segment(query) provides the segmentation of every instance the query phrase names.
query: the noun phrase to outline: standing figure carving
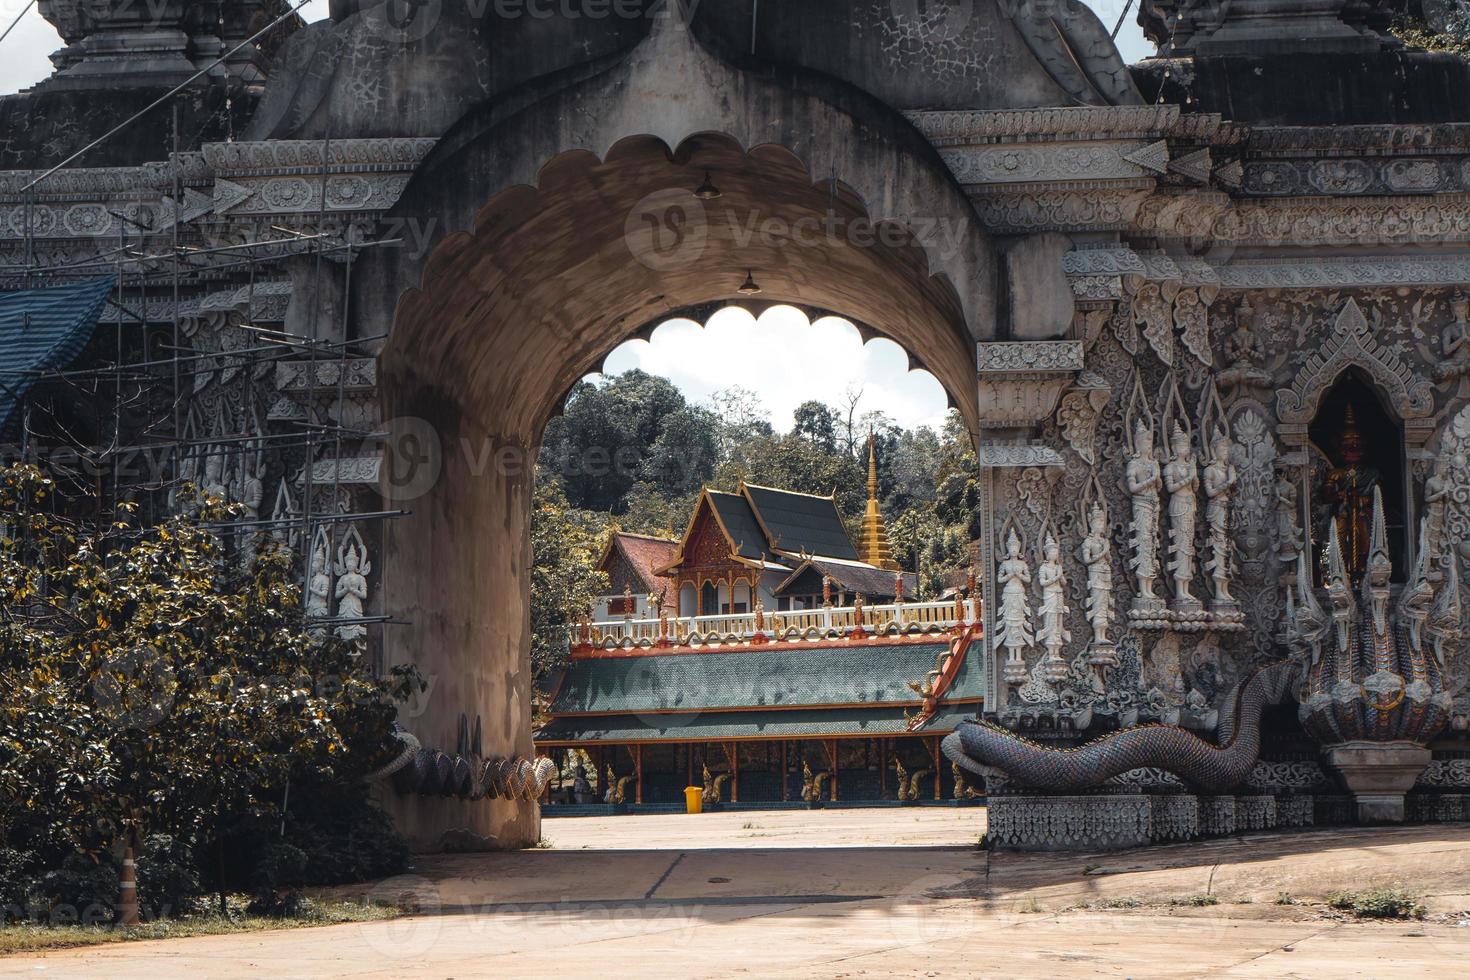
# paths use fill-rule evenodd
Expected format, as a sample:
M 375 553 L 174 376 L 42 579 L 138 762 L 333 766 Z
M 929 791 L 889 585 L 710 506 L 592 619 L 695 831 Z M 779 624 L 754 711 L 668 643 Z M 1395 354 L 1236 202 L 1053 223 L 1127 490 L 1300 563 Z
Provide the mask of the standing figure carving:
M 337 570 L 338 578 L 335 591 L 338 602 L 337 616 L 341 619 L 360 620 L 364 614 L 364 605 L 368 594 L 365 574 L 371 571 L 371 565 L 364 562 L 355 544 L 349 544 L 343 555 L 341 564 Z M 337 628 L 337 635 L 348 642 L 360 641 L 367 633 L 366 626 L 359 622 L 347 622 Z
M 1007 654 L 1003 675 L 1008 683 L 1017 684 L 1027 679 L 1023 651 L 1033 644 L 1028 593 L 1033 574 L 1021 552 L 1021 544 L 1013 529 L 1006 540 L 1007 555 L 999 565 L 998 577 L 1002 587 L 996 643 L 1005 647 Z
M 1067 661 L 1061 656 L 1061 649 L 1072 639 L 1065 623 L 1069 609 L 1065 600 L 1065 576 L 1061 561 L 1060 548 L 1054 537 L 1048 534 L 1043 549 L 1043 559 L 1039 567 L 1037 576 L 1042 595 L 1039 613 L 1040 621 L 1037 638 L 1047 651 L 1042 673 L 1047 681 L 1054 684 L 1066 679 L 1068 671 Z
M 1130 544 L 1133 554 L 1129 561 L 1137 580 L 1137 591 L 1132 603 L 1133 612 L 1150 616 L 1163 605 L 1154 590 L 1158 572 L 1158 540 L 1161 480 L 1160 464 L 1154 457 L 1154 440 L 1152 430 L 1140 423 L 1135 429 L 1132 454 L 1125 471 L 1126 486 L 1132 502 L 1132 519 Z
M 1211 553 L 1206 568 L 1212 583 L 1211 610 L 1234 610 L 1237 605 L 1229 590 L 1229 581 L 1231 561 L 1231 544 L 1229 536 L 1229 515 L 1231 503 L 1238 480 L 1238 472 L 1231 459 L 1230 441 L 1223 432 L 1215 437 L 1210 460 L 1203 471 L 1203 481 L 1206 500 L 1206 517 Z
M 1107 634 L 1112 614 L 1112 594 L 1111 545 L 1109 540 L 1106 516 L 1101 505 L 1094 502 L 1089 514 L 1088 532 L 1081 546 L 1081 559 L 1087 570 L 1087 612 L 1093 636 L 1089 661 L 1094 667 L 1107 668 L 1118 664 L 1112 643 Z
M 1424 494 L 1425 515 L 1423 535 L 1430 546 L 1439 549 L 1442 545 L 1442 538 L 1444 533 L 1446 504 L 1452 488 L 1446 458 L 1442 455 L 1436 459 L 1434 468 L 1425 483 Z
M 1195 568 L 1195 532 L 1198 502 L 1199 474 L 1192 452 L 1190 437 L 1176 421 L 1171 438 L 1172 458 L 1164 467 L 1162 476 L 1165 488 L 1169 494 L 1169 566 L 1174 586 L 1171 606 L 1178 611 L 1194 611 L 1200 609 L 1200 602 L 1192 595 L 1191 586 Z
M 1297 525 L 1298 505 L 1298 493 L 1296 483 L 1289 468 L 1281 467 L 1274 488 L 1275 508 L 1277 524 L 1278 558 L 1285 570 L 1290 571 L 1297 557 L 1301 533 Z
M 1345 410 L 1339 442 L 1339 464 L 1329 471 L 1324 482 L 1322 495 L 1326 506 L 1328 520 L 1337 527 L 1342 559 L 1351 583 L 1359 581 L 1366 568 L 1370 545 L 1372 502 L 1374 492 L 1380 481 L 1379 471 L 1365 463 L 1362 437 L 1357 425 L 1353 408 L 1350 404 Z
M 324 619 L 329 617 L 332 588 L 326 540 L 318 540 L 313 549 L 307 590 L 306 611 L 308 619 Z M 323 631 L 319 629 L 312 629 L 310 634 L 319 639 Z

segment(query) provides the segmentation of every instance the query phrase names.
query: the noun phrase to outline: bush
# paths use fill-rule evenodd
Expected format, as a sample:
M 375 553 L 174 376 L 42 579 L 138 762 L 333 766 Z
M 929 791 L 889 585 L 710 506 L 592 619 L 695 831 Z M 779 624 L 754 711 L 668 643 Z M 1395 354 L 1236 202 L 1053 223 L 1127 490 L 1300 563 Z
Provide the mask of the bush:
M 163 918 L 192 911 L 196 907 L 198 897 L 204 893 L 192 848 L 171 836 L 162 834 L 149 837 L 144 844 L 136 868 L 140 905 L 147 918 Z
M 1387 919 L 1422 919 L 1427 911 L 1409 892 L 1395 888 L 1378 888 L 1361 891 L 1337 891 L 1328 896 L 1327 903 L 1331 908 L 1351 912 L 1359 917 Z
M 291 916 L 297 915 L 303 905 L 299 889 L 305 879 L 305 871 L 309 861 L 307 853 L 291 844 L 275 840 L 265 845 L 258 858 L 253 874 L 253 888 L 254 898 L 247 911 L 252 915 Z
M 90 924 L 109 923 L 115 920 L 119 895 L 119 871 L 108 854 L 96 859 L 82 853 L 73 853 L 62 861 L 60 868 L 45 872 L 36 882 L 35 897 L 40 900 L 37 909 L 50 924 L 69 924 L 75 922 Z
M 36 888 L 38 861 L 34 851 L 0 848 L 0 924 L 10 921 L 24 919 Z

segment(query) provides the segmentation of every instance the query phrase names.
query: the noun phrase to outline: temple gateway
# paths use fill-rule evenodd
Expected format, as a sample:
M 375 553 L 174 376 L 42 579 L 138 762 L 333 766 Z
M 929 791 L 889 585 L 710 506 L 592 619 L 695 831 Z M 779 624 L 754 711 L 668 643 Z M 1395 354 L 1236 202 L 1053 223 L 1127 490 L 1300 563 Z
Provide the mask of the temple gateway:
M 1391 4 L 1280 0 L 1207 7 L 1143 0 L 1137 15 L 1158 54 L 1126 66 L 1097 17 L 1079 5 L 628 2 L 601 16 L 521 17 L 494 4 L 333 1 L 330 20 L 304 25 L 283 0 L 169 0 L 159 4 L 40 2 L 65 41 L 50 79 L 0 101 L 0 331 L 3 438 L 13 452 L 54 459 L 45 419 L 61 406 L 91 412 L 68 432 L 141 454 L 97 479 L 134 483 L 157 514 L 183 479 L 227 495 L 296 550 L 308 614 L 381 666 L 414 662 L 433 685 L 403 718 L 404 763 L 377 791 L 415 847 L 532 845 L 540 834 L 528 651 L 531 489 L 540 434 L 570 387 L 619 343 L 671 316 L 757 299 L 837 314 L 898 343 L 943 385 L 975 439 L 981 492 L 974 597 L 927 625 L 881 553 L 824 535 L 823 503 L 753 487 L 702 500 L 694 536 L 663 565 L 673 586 L 650 617 L 646 597 L 599 613 L 631 634 L 585 636 L 561 690 L 548 742 L 581 740 L 601 710 L 618 781 L 652 765 L 678 781 L 741 769 L 743 798 L 799 794 L 806 764 L 829 799 L 888 776 L 893 751 L 986 793 L 991 843 L 1015 848 L 1114 847 L 1283 826 L 1470 818 L 1470 640 L 1470 63 L 1406 46 L 1390 32 Z M 795 676 L 812 680 L 778 738 L 752 739 L 778 712 L 751 702 Z M 694 686 L 725 699 L 697 738 L 669 732 Z M 854 702 L 881 703 L 882 731 L 829 749 Z M 467 776 L 489 762 L 516 790 L 486 798 Z M 79 399 L 78 376 L 137 396 Z

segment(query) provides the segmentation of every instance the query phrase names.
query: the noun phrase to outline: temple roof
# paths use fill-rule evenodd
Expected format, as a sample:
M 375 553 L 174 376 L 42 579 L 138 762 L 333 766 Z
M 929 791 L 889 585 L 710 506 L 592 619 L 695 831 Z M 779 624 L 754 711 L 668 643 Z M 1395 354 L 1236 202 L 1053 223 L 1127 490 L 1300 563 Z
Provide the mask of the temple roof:
M 827 709 L 771 710 L 754 709 L 724 712 L 696 712 L 654 715 L 636 714 L 555 718 L 536 734 L 536 743 L 543 747 L 565 744 L 706 741 L 765 738 L 810 738 L 917 734 L 934 735 L 952 732 L 962 720 L 975 720 L 979 703 L 945 703 L 919 730 L 911 733 L 902 707 L 867 707 Z
M 745 497 L 740 494 L 709 490 L 707 495 L 723 527 L 740 556 L 755 561 L 773 561 L 775 557 L 767 545 L 766 537 L 756 516 Z
M 898 572 L 877 568 L 867 564 L 816 558 L 806 560 L 789 576 L 775 588 L 774 593 L 778 596 L 794 592 L 798 594 L 813 594 L 820 589 L 820 577 L 828 576 L 845 592 L 859 593 L 871 599 L 896 595 L 895 575 L 903 574 L 905 595 L 911 598 L 917 594 L 917 577 L 911 572 Z M 809 572 L 817 577 L 817 588 L 795 588 Z
M 36 379 L 33 374 L 64 367 L 79 356 L 91 338 L 98 317 L 117 281 L 111 276 L 48 287 L 0 293 L 0 349 L 5 352 L 5 367 L 0 372 L 0 429 L 5 426 L 14 410 Z
M 616 531 L 610 538 L 599 563 L 599 568 L 606 572 L 609 560 L 615 552 L 620 552 L 639 577 L 645 593 L 657 595 L 666 600 L 672 584 L 670 579 L 658 574 L 658 570 L 670 564 L 678 555 L 680 543 L 676 540 Z
M 770 549 L 790 555 L 815 555 L 856 561 L 860 559 L 843 523 L 834 497 L 807 494 L 743 483 L 741 490 L 761 528 L 766 532 Z

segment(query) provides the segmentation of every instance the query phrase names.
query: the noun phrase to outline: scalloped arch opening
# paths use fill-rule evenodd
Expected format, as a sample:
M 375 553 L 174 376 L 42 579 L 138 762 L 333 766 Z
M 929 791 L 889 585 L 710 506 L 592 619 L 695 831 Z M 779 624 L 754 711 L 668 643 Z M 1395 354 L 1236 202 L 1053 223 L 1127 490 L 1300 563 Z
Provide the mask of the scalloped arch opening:
M 938 380 L 973 431 L 977 413 L 973 338 L 960 300 L 946 276 L 932 273 L 929 249 L 946 247 L 943 219 L 934 215 L 924 233 L 898 222 L 870 220 L 863 201 L 833 173 L 814 182 L 807 166 L 786 147 L 766 143 L 745 151 L 727 135 L 703 134 L 683 140 L 674 151 L 655 136 L 618 139 L 602 161 L 580 149 L 560 154 L 540 168 L 537 188 L 520 185 L 497 194 L 476 213 L 473 234 L 446 237 L 426 262 L 421 284 L 402 295 L 383 360 L 385 383 L 428 387 L 488 432 L 519 445 L 533 445 L 566 391 L 641 327 L 682 308 L 740 299 L 736 290 L 750 269 L 762 285 L 762 300 L 828 310 L 893 341 Z M 708 170 L 721 197 L 703 202 L 692 195 Z

